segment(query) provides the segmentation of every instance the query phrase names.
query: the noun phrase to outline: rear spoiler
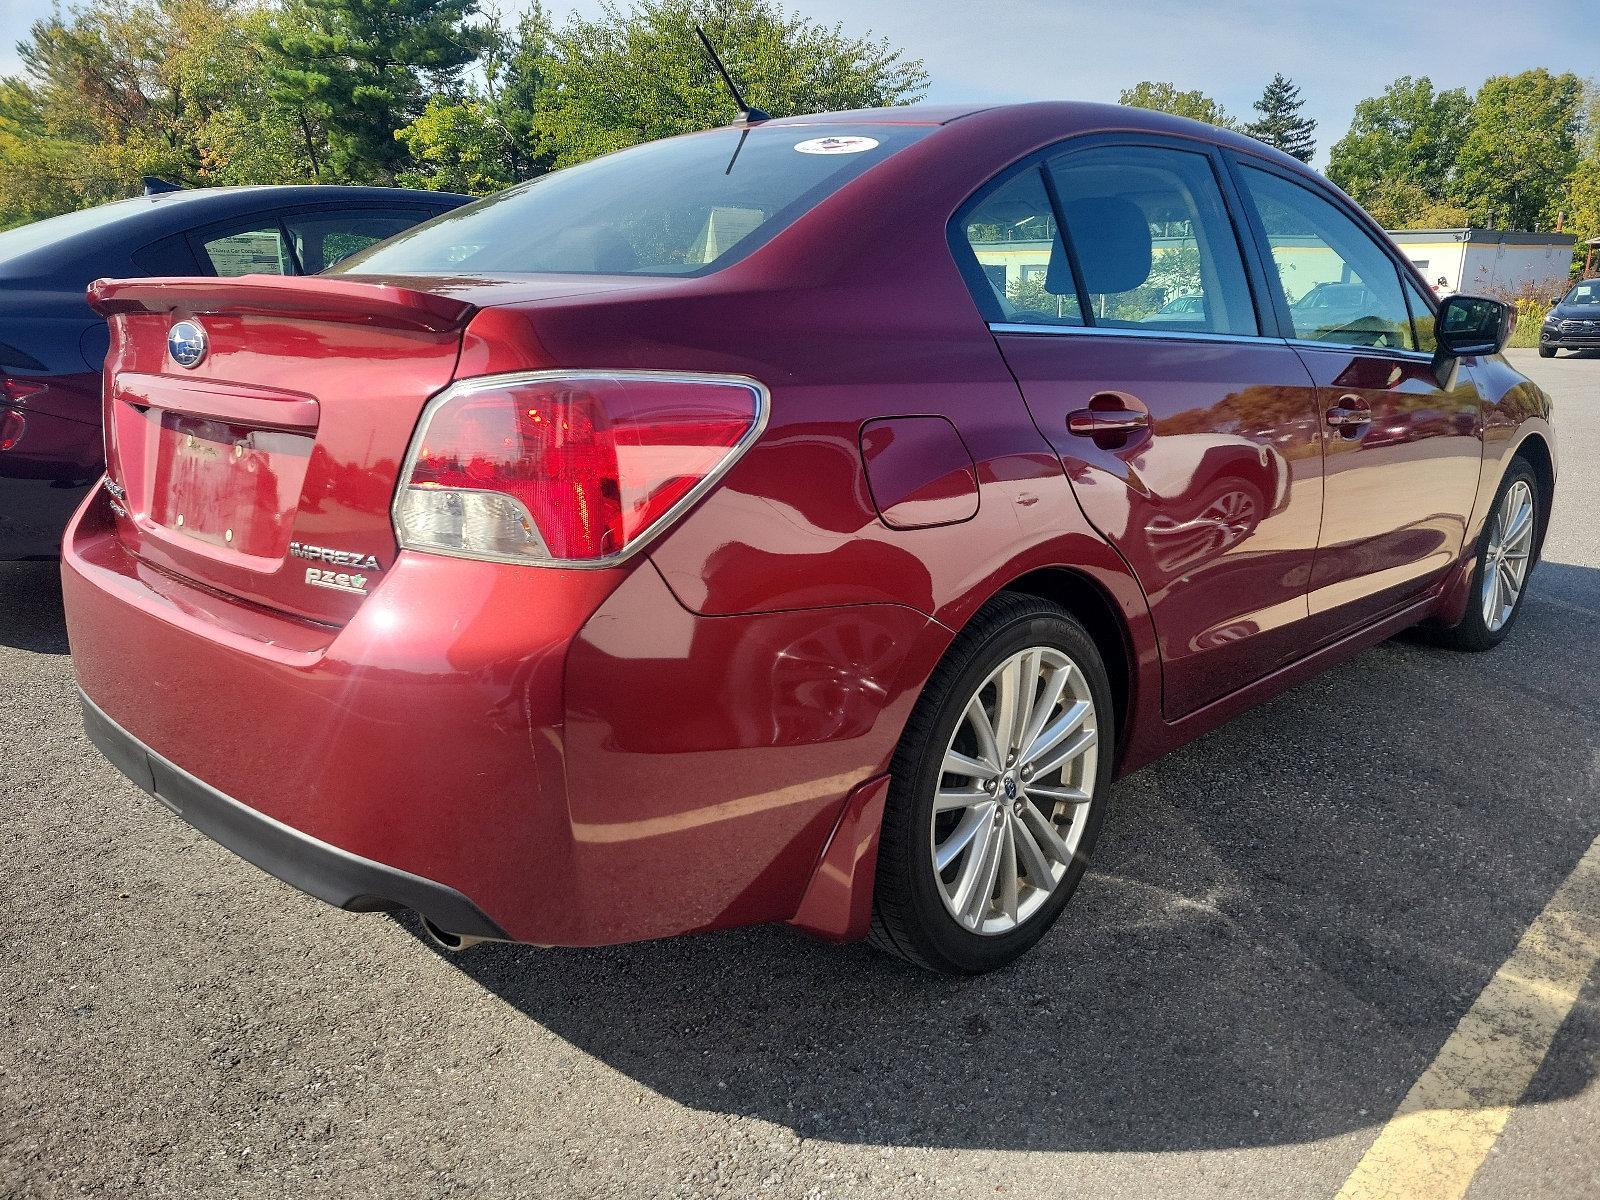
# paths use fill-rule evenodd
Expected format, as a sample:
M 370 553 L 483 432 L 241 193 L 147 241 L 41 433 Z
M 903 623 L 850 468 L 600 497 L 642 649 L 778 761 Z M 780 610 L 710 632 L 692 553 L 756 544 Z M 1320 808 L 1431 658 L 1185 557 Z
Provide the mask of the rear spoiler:
M 307 276 L 246 275 L 232 278 L 170 277 L 95 280 L 87 289 L 87 302 L 101 314 L 182 312 L 188 314 L 219 313 L 262 316 L 293 316 L 301 319 L 419 331 L 443 332 L 462 327 L 476 310 L 473 304 L 443 295 L 386 284 Z

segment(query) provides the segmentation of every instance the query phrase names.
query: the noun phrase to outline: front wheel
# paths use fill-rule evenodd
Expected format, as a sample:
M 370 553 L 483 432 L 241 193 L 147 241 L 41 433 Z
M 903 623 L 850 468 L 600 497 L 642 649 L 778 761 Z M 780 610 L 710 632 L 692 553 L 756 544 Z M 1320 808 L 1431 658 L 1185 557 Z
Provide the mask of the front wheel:
M 1557 348 L 1548 346 L 1540 345 L 1538 349 L 1539 356 L 1546 359 L 1555 357 Z
M 1538 480 L 1528 463 L 1518 457 L 1504 476 L 1479 542 L 1471 595 L 1466 612 L 1455 626 L 1435 631 L 1435 640 L 1455 649 L 1478 651 L 1494 648 L 1506 637 L 1521 612 L 1542 515 Z
M 1006 594 L 988 603 L 954 642 L 917 703 L 893 761 L 879 854 L 872 935 L 873 944 L 934 971 L 972 975 L 997 968 L 1019 957 L 1050 929 L 1079 883 L 1103 818 L 1114 740 L 1109 682 L 1100 653 L 1086 630 L 1063 608 L 1036 597 Z

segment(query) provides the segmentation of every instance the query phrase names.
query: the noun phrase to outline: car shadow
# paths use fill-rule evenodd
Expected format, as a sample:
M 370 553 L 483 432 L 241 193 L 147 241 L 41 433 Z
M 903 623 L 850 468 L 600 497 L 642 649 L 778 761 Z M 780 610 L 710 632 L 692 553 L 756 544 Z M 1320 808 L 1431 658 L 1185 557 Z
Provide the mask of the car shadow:
M 68 654 L 68 644 L 62 604 L 59 563 L 51 561 L 0 562 L 0 645 L 45 654 Z
M 751 929 L 593 951 L 485 945 L 445 960 L 543 1026 L 645 1087 L 698 1110 L 770 1120 L 806 1137 L 885 1145 L 1068 1150 L 1173 1150 L 1298 1143 L 1383 1122 L 1600 829 L 1600 676 L 1587 667 L 1600 629 L 1600 571 L 1547 562 L 1539 568 L 1520 629 L 1500 651 L 1474 657 L 1392 640 L 1119 783 L 1092 870 L 1057 929 L 1025 960 L 991 977 L 955 981 L 928 976 L 859 946 L 825 947 L 784 928 Z M 1561 1074 L 1534 1099 L 1572 1094 L 1588 1084 L 1587 1069 Z

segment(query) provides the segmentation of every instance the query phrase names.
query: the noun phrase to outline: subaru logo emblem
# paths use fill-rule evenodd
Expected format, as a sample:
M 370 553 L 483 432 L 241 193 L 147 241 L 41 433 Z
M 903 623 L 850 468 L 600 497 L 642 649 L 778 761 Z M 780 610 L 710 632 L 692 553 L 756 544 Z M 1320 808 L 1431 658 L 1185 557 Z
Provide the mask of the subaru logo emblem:
M 1008 799 L 1015 799 L 1017 792 L 1017 785 L 1015 779 L 1007 774 L 1004 781 L 1004 789 Z
M 186 320 L 175 323 L 170 329 L 167 342 L 169 353 L 174 362 L 185 368 L 193 368 L 203 360 L 207 351 L 207 337 L 205 331 L 197 322 Z

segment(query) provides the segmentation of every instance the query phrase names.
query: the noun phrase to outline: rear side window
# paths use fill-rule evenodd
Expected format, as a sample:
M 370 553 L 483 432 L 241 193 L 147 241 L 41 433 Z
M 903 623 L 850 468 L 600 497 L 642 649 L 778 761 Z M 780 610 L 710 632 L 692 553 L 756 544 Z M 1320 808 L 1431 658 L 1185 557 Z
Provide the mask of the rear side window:
M 1417 348 L 1396 265 L 1372 237 L 1333 204 L 1304 187 L 1269 172 L 1245 165 L 1240 171 L 1265 230 L 1276 271 L 1296 339 L 1350 346 L 1413 350 Z
M 724 129 L 644 144 L 548 175 L 440 217 L 338 266 L 338 273 L 432 274 L 545 272 L 586 274 L 695 275 L 717 270 L 748 254 L 837 189 L 929 131 L 929 127 L 888 125 L 802 126 L 767 125 L 744 130 Z
M 1094 326 L 1254 336 L 1259 330 L 1241 253 L 1210 159 L 1204 154 L 1158 147 L 1112 146 L 1072 153 L 1052 161 L 1050 169 Z
M 344 209 L 334 212 L 314 212 L 285 217 L 283 226 L 292 244 L 300 269 L 307 274 L 317 273 L 416 224 L 431 214 L 423 210 L 403 211 L 368 211 Z
M 963 219 L 961 231 L 976 261 L 977 276 L 991 303 L 982 308 L 1009 323 L 1081 325 L 1083 321 L 1070 266 L 1039 169 L 1025 170 L 989 194 Z
M 209 238 L 201 243 L 202 253 L 218 276 L 231 277 L 249 274 L 274 274 L 285 275 L 294 273 L 279 226 L 275 223 L 264 223 L 258 226 Z

